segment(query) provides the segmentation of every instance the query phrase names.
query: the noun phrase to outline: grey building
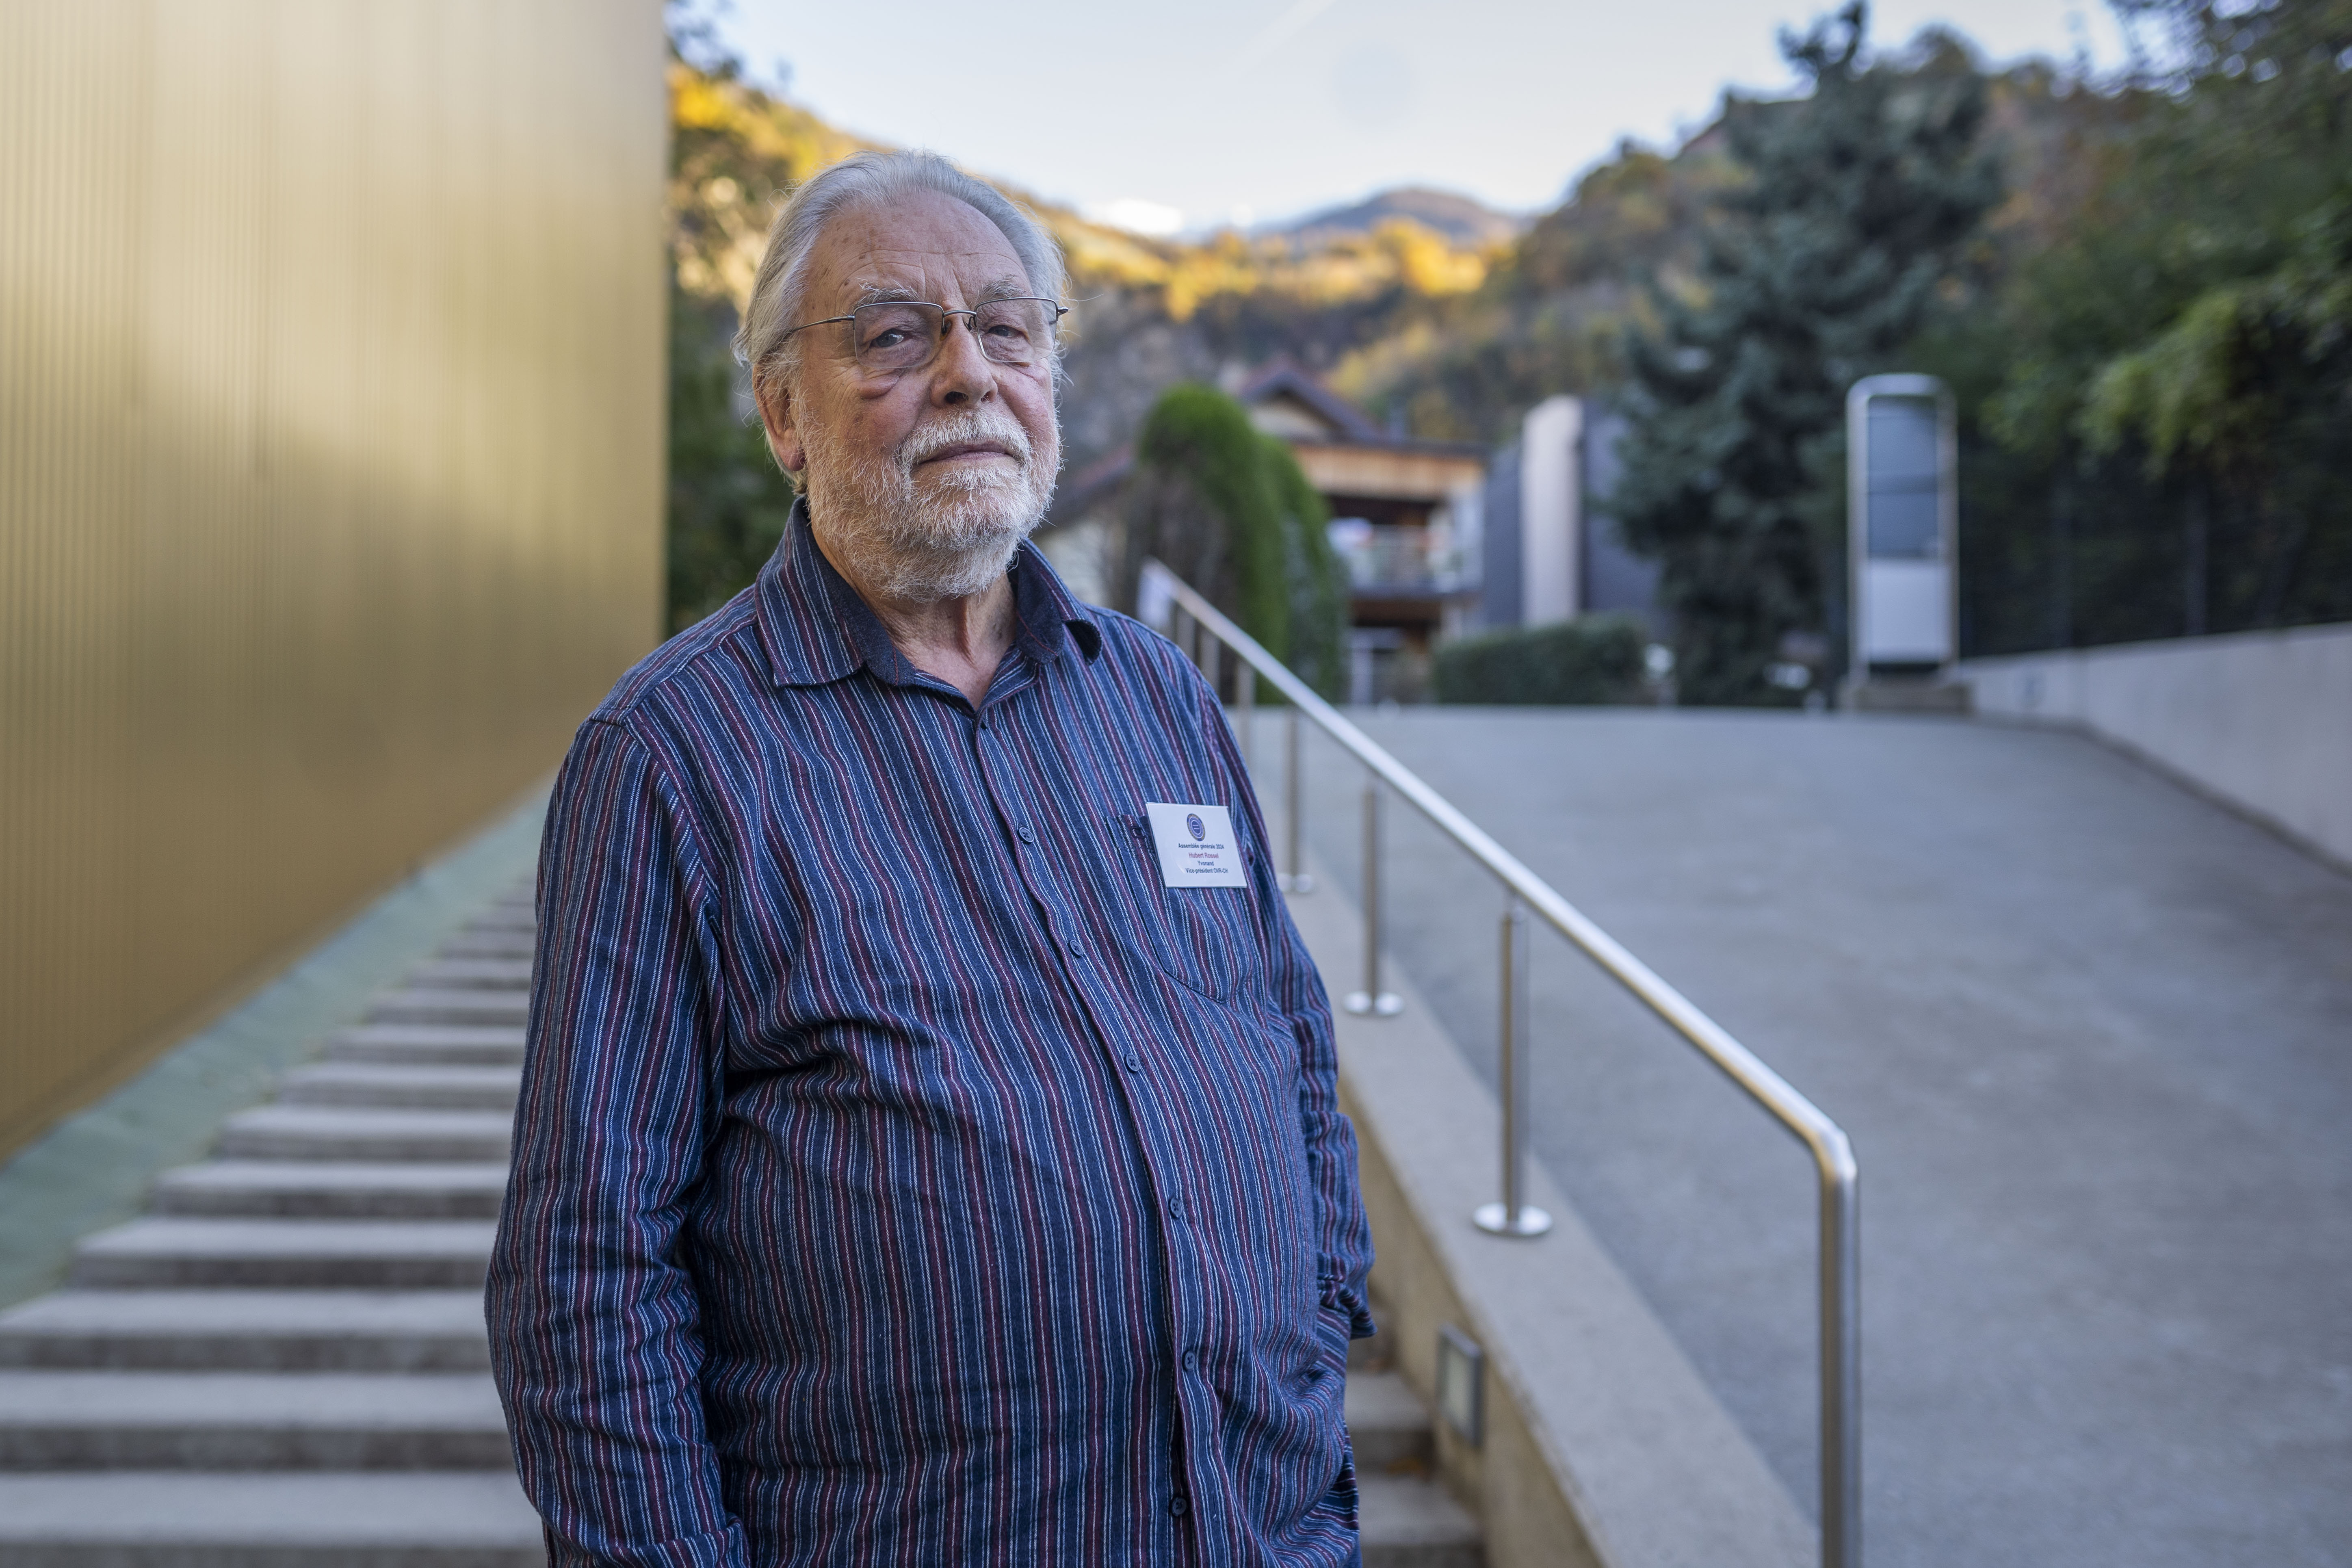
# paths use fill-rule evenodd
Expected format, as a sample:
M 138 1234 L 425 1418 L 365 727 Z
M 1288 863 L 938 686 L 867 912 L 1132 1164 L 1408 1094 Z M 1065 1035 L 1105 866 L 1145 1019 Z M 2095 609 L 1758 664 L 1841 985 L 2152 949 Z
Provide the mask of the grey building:
M 1625 611 L 1643 616 L 1655 639 L 1666 630 L 1656 595 L 1658 567 L 1628 550 L 1607 504 L 1622 467 L 1616 451 L 1625 430 L 1624 417 L 1599 402 L 1563 395 L 1545 400 L 1525 416 L 1519 437 L 1493 456 L 1478 509 L 1482 568 L 1477 624 L 1487 629 L 1545 624 L 1600 611 Z

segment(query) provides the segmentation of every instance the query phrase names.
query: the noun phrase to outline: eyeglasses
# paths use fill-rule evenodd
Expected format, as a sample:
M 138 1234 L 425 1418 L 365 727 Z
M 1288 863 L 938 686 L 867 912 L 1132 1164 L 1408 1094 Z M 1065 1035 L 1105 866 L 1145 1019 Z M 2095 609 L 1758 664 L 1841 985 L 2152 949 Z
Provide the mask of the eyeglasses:
M 814 326 L 851 322 L 851 342 L 858 365 L 868 374 L 898 374 L 919 369 L 932 362 L 944 340 L 950 317 L 968 317 L 968 327 L 988 361 L 1004 365 L 1027 366 L 1051 358 L 1055 325 L 1069 310 L 1042 297 L 990 300 L 974 309 L 954 310 L 925 301 L 878 301 L 858 306 L 850 314 L 805 322 L 786 331 L 784 337 Z

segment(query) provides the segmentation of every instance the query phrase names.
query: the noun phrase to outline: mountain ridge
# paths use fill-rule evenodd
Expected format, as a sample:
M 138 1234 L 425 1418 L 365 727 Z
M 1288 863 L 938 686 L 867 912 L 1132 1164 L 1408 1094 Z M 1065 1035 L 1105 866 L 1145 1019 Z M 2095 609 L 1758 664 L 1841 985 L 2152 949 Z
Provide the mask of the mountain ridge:
M 1458 245 L 1481 247 L 1507 243 L 1524 232 L 1534 217 L 1496 209 L 1468 195 L 1431 185 L 1408 184 L 1381 189 L 1362 199 L 1316 209 L 1295 220 L 1253 226 L 1252 237 L 1278 237 L 1307 245 L 1323 243 L 1345 235 L 1370 235 L 1384 223 L 1400 219 L 1415 223 Z

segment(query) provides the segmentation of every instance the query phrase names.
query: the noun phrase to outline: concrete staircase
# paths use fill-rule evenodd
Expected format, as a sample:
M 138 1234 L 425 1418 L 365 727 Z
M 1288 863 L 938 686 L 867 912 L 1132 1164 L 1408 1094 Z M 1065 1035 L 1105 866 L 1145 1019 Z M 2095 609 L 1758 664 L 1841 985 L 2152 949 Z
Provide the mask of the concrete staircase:
M 1362 1554 L 1366 1568 L 1484 1568 L 1486 1561 L 1479 1527 L 1435 1479 L 1433 1436 L 1429 1412 L 1402 1378 L 1391 1370 L 1382 1340 L 1376 1337 L 1352 1346 L 1345 1410 L 1360 1477 Z
M 0 1565 L 28 1568 L 537 1568 L 544 1562 L 539 1522 L 514 1479 L 499 1405 L 488 1375 L 480 1293 L 505 1175 L 534 936 L 528 900 L 501 900 L 329 1045 L 323 1060 L 286 1075 L 276 1101 L 231 1118 L 210 1161 L 164 1174 L 144 1216 L 84 1241 L 63 1289 L 0 1315 Z
M 145 1215 L 82 1243 L 63 1289 L 0 1314 L 0 1563 L 8 1568 L 541 1568 L 540 1523 L 514 1479 L 501 1411 L 489 1377 L 480 1294 L 504 1181 L 534 935 L 528 899 L 518 894 L 495 905 L 329 1044 L 323 1060 L 287 1074 L 275 1101 L 231 1118 L 211 1160 L 163 1175 Z M 1374 1339 L 1352 1357 L 1346 1409 L 1358 1456 L 1367 1568 L 1483 1568 L 1477 1526 L 1434 1481 L 1428 1414 L 1385 1363 Z

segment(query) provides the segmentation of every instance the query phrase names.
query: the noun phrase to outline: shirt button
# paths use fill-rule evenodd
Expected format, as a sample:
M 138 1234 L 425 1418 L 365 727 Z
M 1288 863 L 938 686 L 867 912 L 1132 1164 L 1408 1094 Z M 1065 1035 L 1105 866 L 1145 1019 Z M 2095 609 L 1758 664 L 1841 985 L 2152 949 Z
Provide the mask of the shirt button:
M 1188 1514 L 1190 1506 L 1189 1499 L 1185 1494 L 1178 1493 L 1171 1497 L 1168 1505 L 1168 1511 L 1173 1517 L 1181 1519 Z
M 1130 1054 L 1125 1058 L 1125 1065 L 1128 1070 L 1132 1073 L 1139 1073 L 1142 1068 L 1142 1061 L 1139 1055 Z
M 1170 1206 L 1171 1215 L 1180 1220 L 1185 1217 L 1185 1205 L 1182 1199 L 1179 1198 L 1172 1201 Z
M 1024 826 L 1016 829 L 1016 836 L 1021 843 L 1024 845 L 1034 845 L 1035 839 L 1031 830 Z
M 1197 1361 L 1197 1354 L 1195 1351 L 1189 1349 L 1182 1353 L 1181 1363 L 1185 1370 L 1192 1370 L 1195 1367 Z

